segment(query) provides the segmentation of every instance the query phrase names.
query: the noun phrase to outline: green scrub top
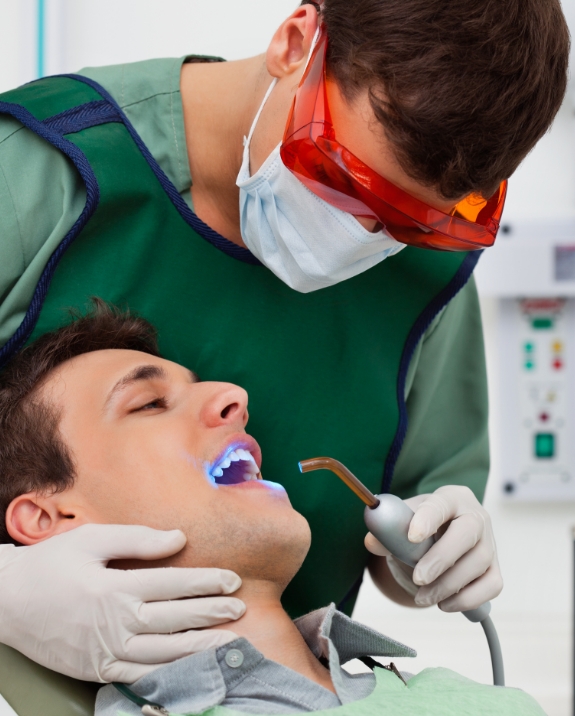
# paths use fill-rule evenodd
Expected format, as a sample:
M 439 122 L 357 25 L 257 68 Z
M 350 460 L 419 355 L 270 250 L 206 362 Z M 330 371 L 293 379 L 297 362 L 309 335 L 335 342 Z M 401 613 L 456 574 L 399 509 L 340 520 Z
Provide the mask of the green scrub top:
M 433 322 L 424 335 L 411 362 L 406 383 L 406 396 L 409 418 L 407 436 L 394 473 L 396 481 L 417 484 L 417 493 L 431 491 L 444 484 L 472 484 L 481 499 L 489 470 L 489 453 L 487 431 L 487 389 L 481 317 L 473 278 Z M 75 222 L 85 204 L 85 188 L 68 159 L 13 119 L 0 114 L 0 234 L 2 238 L 0 269 L 0 345 L 4 344 L 22 322 L 34 290 L 48 258 Z M 175 59 L 158 59 L 124 65 L 83 69 L 79 73 L 95 80 L 114 96 L 162 168 L 191 209 L 191 178 L 187 154 L 180 89 L 180 70 L 185 58 Z
M 402 450 L 396 465 L 392 489 L 402 497 L 433 490 L 444 484 L 465 484 L 482 499 L 488 470 L 486 378 L 480 316 L 474 281 L 470 281 L 434 319 L 417 345 L 410 364 L 404 389 L 409 423 Z M 69 160 L 48 144 L 5 115 L 0 117 L 0 223 L 3 239 L 0 272 L 0 345 L 13 334 L 22 320 L 46 262 L 80 214 L 85 202 L 84 186 Z M 179 80 L 182 60 L 156 60 L 124 66 L 81 71 L 109 91 L 132 122 L 142 139 L 189 206 L 191 180 L 186 150 Z M 391 303 L 381 306 L 382 315 L 395 310 Z M 353 316 L 344 315 L 346 320 L 353 324 Z M 209 313 L 209 303 L 200 308 Z M 396 375 L 389 376 L 395 386 Z M 299 455 L 299 460 L 312 455 Z

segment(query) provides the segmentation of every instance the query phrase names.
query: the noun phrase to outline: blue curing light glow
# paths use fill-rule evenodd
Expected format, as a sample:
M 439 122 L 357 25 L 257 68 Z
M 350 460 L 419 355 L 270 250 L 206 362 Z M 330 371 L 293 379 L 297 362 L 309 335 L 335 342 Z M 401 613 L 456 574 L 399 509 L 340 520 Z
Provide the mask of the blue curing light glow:
M 218 457 L 209 467 L 208 471 L 210 476 L 214 479 L 215 483 L 215 477 L 212 473 L 214 469 L 218 466 L 233 452 L 239 447 L 239 443 L 234 443 L 226 448 L 225 452 Z
M 302 462 L 298 462 L 298 467 L 301 473 L 303 473 L 303 469 L 301 463 Z
M 271 481 L 265 480 L 261 480 L 261 483 L 264 483 L 268 488 L 277 492 L 287 493 L 286 492 L 285 487 L 279 483 L 278 483 Z
M 45 73 L 45 0 L 37 0 L 37 72 L 38 78 L 42 78 Z

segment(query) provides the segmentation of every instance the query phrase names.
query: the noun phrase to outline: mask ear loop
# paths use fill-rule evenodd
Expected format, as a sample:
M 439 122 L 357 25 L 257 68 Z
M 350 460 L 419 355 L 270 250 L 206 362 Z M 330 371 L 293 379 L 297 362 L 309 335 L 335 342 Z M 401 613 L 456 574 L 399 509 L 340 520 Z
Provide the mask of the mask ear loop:
M 270 95 L 278 80 L 278 78 L 274 78 L 271 84 L 267 90 L 260 106 L 255 116 L 248 134 L 248 136 L 243 138 L 244 154 L 244 161 L 246 160 L 245 153 L 249 150 L 249 146 L 256 126 L 265 105 Z M 318 25 L 312 41 L 310 49 L 303 72 L 306 70 L 311 58 L 314 49 L 318 41 L 320 34 L 320 26 Z
M 243 142 L 244 149 L 248 149 L 256 126 L 265 105 L 270 95 L 278 80 L 278 78 L 274 78 L 271 83 L 265 94 L 261 104 L 255 116 L 250 129 L 247 137 L 244 135 Z

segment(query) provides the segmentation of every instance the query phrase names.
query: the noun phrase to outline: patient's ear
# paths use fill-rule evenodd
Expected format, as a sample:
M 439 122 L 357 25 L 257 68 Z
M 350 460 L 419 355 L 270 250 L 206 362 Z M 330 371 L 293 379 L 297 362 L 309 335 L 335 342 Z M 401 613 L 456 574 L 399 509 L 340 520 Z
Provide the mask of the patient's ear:
M 5 516 L 7 530 L 13 540 L 23 545 L 32 545 L 56 535 L 73 529 L 86 522 L 75 509 L 67 509 L 66 500 L 62 500 L 63 493 L 56 493 L 45 495 L 34 492 L 30 492 L 17 497 L 10 503 Z

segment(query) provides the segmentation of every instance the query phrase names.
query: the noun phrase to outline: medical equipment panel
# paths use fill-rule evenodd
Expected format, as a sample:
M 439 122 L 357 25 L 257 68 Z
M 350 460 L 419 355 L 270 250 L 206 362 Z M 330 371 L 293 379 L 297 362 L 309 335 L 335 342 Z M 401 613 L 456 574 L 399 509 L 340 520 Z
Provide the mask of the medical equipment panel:
M 499 359 L 500 369 L 498 378 L 499 424 L 503 443 L 501 447 L 501 490 L 505 499 L 523 501 L 554 501 L 575 500 L 575 443 L 573 439 L 575 395 L 573 368 L 575 364 L 575 299 L 544 297 L 505 299 L 499 300 Z

